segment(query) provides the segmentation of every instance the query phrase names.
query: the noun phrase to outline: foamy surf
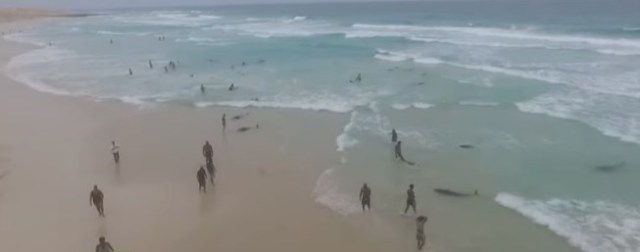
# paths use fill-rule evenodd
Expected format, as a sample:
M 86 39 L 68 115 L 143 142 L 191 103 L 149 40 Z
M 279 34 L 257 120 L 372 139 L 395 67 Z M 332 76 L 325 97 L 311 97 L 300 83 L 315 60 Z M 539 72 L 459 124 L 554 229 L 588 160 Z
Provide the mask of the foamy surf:
M 617 138 L 623 141 L 640 144 L 640 130 L 637 125 L 640 125 L 640 111 L 634 110 L 630 110 L 627 108 L 640 106 L 640 100 L 627 97 L 622 97 L 577 90 L 571 90 L 569 91 L 558 91 L 542 95 L 528 101 L 515 103 L 519 110 L 530 113 L 543 114 L 560 118 L 576 120 L 588 124 L 606 135 Z
M 514 210 L 538 224 L 546 227 L 557 234 L 567 239 L 569 243 L 585 252 L 637 252 L 640 245 L 640 212 L 638 208 L 604 201 L 591 202 L 569 199 L 557 199 L 539 200 L 529 199 L 507 193 L 499 193 L 494 200 L 500 204 Z
M 435 105 L 425 103 L 417 102 L 410 104 L 395 103 L 391 105 L 391 107 L 397 110 L 405 110 L 410 108 L 423 109 L 427 109 L 432 107 Z
M 354 196 L 342 193 L 339 187 L 336 167 L 324 171 L 320 176 L 316 182 L 316 185 L 312 194 L 314 201 L 342 215 L 349 215 L 361 211 L 359 205 L 359 200 Z

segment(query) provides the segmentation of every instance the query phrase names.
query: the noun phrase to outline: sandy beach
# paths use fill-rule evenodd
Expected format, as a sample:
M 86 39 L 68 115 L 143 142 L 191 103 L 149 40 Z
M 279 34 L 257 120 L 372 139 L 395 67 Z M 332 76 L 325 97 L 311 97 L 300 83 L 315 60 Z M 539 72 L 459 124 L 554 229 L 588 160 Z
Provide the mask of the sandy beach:
M 41 251 L 94 251 L 98 236 L 106 236 L 117 251 L 349 251 L 413 251 L 414 237 L 400 237 L 376 231 L 368 215 L 356 216 L 353 221 L 347 221 L 340 216 L 314 203 L 311 196 L 318 174 L 340 160 L 335 153 L 335 138 L 348 118 L 332 113 L 260 109 L 241 110 L 217 107 L 198 109 L 170 104 L 138 107 L 114 102 L 94 102 L 82 99 L 39 93 L 2 75 L 0 79 L 0 219 L 0 251 L 24 252 Z M 204 161 L 200 149 L 206 139 L 214 145 L 214 161 L 218 170 L 215 187 L 209 187 L 207 194 L 197 193 L 196 170 Z M 14 56 L 36 48 L 32 46 L 1 40 L 0 45 L 0 65 L 4 66 Z M 89 192 L 95 183 L 104 191 L 106 219 L 100 218 L 94 208 L 89 206 Z M 114 165 L 109 149 L 110 140 L 115 140 L 121 147 L 122 164 L 118 167 Z M 221 129 L 220 118 L 223 113 L 230 115 L 249 113 L 249 117 L 236 121 L 230 120 L 226 133 Z M 236 132 L 237 127 L 252 126 L 258 123 L 261 129 L 240 134 Z M 17 29 L 26 24 L 5 22 L 1 26 L 3 30 Z M 301 128 L 302 123 L 316 126 Z

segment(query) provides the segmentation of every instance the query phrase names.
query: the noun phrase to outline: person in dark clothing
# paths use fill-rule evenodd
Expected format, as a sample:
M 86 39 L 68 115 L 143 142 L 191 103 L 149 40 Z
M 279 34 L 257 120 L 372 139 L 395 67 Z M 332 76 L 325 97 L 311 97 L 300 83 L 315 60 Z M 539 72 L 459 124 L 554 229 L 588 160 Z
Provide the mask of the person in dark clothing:
M 112 141 L 112 144 L 111 151 L 115 161 L 116 165 L 119 164 L 120 157 L 119 150 L 120 147 L 117 145 L 116 145 L 115 141 Z
M 204 95 L 206 91 L 204 86 L 202 83 L 200 87 L 201 94 L 203 94 Z
M 95 251 L 98 252 L 113 252 L 114 250 L 110 243 L 108 242 L 106 242 L 105 237 L 100 237 L 99 239 L 99 243 L 96 247 Z
M 103 200 L 104 196 L 101 190 L 98 189 L 97 185 L 94 185 L 94 187 L 90 194 L 90 206 L 95 205 L 96 208 L 99 214 L 99 216 L 104 217 L 104 215 Z
M 370 201 L 371 191 L 367 184 L 365 183 L 364 183 L 361 189 L 359 198 L 360 197 L 363 213 L 365 210 L 365 206 L 370 212 Z
M 426 241 L 426 237 L 424 231 L 424 226 L 428 219 L 427 217 L 420 215 L 422 216 L 417 217 L 416 220 L 417 229 L 416 232 L 417 246 L 418 250 L 422 250 L 423 246 L 424 246 Z
M 129 68 L 129 75 L 132 76 L 133 74 L 133 72 L 131 68 Z
M 207 140 L 204 146 L 203 147 L 203 151 L 202 149 L 203 154 L 205 157 L 207 163 L 210 162 L 212 162 L 213 150 L 211 145 Z
M 153 69 L 153 65 L 151 60 L 148 61 L 149 67 L 151 69 Z
M 395 128 L 393 128 L 391 134 L 392 142 L 395 143 L 398 141 L 398 136 L 396 131 Z
M 206 192 L 206 177 L 207 177 L 205 169 L 201 166 L 197 173 L 197 178 L 199 186 L 199 191 L 204 191 L 205 194 Z
M 216 172 L 215 167 L 213 163 L 214 162 L 209 162 L 206 164 L 206 168 L 209 174 L 210 181 L 212 185 L 214 184 L 215 172 Z
M 407 191 L 407 195 L 406 206 L 404 211 L 405 215 L 409 209 L 409 207 L 412 207 L 415 215 L 416 211 L 416 206 L 414 189 L 414 185 L 412 183 Z
M 223 114 L 222 119 L 222 125 L 224 131 L 226 128 L 226 114 L 227 113 Z

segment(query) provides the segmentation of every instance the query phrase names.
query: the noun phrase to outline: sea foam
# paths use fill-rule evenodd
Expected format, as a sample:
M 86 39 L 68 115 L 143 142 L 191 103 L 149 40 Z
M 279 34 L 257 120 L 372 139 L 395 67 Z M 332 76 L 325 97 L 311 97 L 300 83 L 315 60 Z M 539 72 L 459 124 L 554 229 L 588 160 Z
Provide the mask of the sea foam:
M 557 234 L 567 239 L 569 243 L 585 252 L 637 252 L 640 245 L 640 212 L 638 208 L 604 201 L 597 201 L 591 202 L 568 199 L 555 199 L 541 200 L 529 199 L 508 193 L 499 193 L 494 200 L 504 206 L 514 210 L 535 222 L 550 229 Z

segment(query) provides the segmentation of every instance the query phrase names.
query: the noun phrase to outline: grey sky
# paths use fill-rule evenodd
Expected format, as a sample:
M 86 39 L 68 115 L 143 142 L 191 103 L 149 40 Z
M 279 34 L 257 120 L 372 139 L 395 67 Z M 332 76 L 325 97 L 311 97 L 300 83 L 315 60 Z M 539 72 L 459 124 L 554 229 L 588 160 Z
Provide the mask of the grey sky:
M 115 8 L 138 7 L 152 7 L 175 6 L 203 6 L 221 4 L 261 3 L 286 2 L 297 2 L 301 3 L 316 2 L 364 2 L 373 0 L 0 0 L 0 8 L 27 7 L 43 8 L 66 9 L 92 9 Z

